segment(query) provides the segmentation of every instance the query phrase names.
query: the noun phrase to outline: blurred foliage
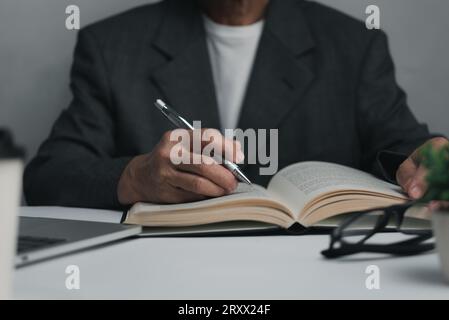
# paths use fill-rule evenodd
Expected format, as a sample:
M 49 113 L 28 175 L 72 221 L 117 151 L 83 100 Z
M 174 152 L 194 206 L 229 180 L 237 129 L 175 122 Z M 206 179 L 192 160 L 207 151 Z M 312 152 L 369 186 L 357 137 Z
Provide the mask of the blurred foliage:
M 422 200 L 427 202 L 432 200 L 449 201 L 449 145 L 439 149 L 434 148 L 430 145 L 423 148 L 421 152 L 422 160 L 423 165 L 428 169 L 427 181 L 428 185 L 428 191 Z

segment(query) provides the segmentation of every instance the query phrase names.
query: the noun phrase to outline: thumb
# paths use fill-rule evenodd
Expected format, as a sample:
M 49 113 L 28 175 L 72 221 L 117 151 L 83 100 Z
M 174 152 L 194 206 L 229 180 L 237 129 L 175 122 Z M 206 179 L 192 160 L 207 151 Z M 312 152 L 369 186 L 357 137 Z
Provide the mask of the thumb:
M 398 169 L 396 173 L 396 180 L 401 187 L 402 187 L 404 191 L 408 191 L 410 187 L 414 177 L 418 169 L 418 166 L 414 160 L 410 157 L 402 163 Z
M 418 199 L 422 197 L 426 193 L 427 189 L 426 177 L 427 175 L 427 170 L 424 166 L 420 165 L 415 173 L 409 185 L 407 190 L 406 190 L 409 196 L 414 199 Z

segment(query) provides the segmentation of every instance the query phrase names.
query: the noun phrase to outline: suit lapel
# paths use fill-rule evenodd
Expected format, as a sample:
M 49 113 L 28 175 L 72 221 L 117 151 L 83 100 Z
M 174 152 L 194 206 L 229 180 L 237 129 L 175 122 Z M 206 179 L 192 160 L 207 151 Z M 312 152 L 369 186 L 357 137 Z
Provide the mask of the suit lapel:
M 239 124 L 239 128 L 275 128 L 293 107 L 298 105 L 301 97 L 314 78 L 314 63 L 310 51 L 315 45 L 302 10 L 304 2 L 300 0 L 270 0 L 266 22 L 242 109 Z M 153 73 L 151 80 L 161 90 L 164 99 L 189 120 L 202 120 L 202 127 L 220 128 L 220 124 L 217 101 L 201 12 L 195 1 L 185 0 L 166 0 L 167 8 L 160 29 L 153 44 L 155 48 L 167 57 L 168 62 Z
M 191 121 L 202 121 L 202 127 L 219 128 L 220 124 L 212 72 L 201 13 L 193 1 L 168 1 L 166 14 L 159 33 L 154 44 L 156 48 L 166 55 L 169 61 L 154 73 L 151 79 L 162 92 L 166 101 L 172 105 L 177 111 Z
M 314 78 L 314 64 L 309 51 L 314 47 L 314 42 L 301 9 L 302 1 L 288 0 L 271 0 L 264 31 L 261 40 L 249 84 L 239 123 L 239 127 L 243 129 L 252 128 L 277 128 L 280 122 L 293 107 L 297 105 L 308 86 Z

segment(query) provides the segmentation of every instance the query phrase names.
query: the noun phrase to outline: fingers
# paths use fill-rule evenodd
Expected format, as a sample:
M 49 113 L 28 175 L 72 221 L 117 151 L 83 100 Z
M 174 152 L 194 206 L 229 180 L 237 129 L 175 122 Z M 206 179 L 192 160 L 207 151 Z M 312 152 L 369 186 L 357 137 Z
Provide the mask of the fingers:
M 195 165 L 181 164 L 177 166 L 178 170 L 195 174 L 196 175 L 204 177 L 223 189 L 226 193 L 230 193 L 234 191 L 237 187 L 238 182 L 233 174 L 228 170 L 222 166 L 217 164 L 210 164 L 212 165 L 205 164 Z
M 396 175 L 396 179 L 399 184 L 403 189 L 404 191 L 408 192 L 408 189 L 409 190 L 414 177 L 418 169 L 418 167 L 412 158 L 408 158 L 407 160 L 402 163 L 397 171 Z
M 205 155 L 220 161 L 223 158 L 236 163 L 240 163 L 244 161 L 244 154 L 242 150 L 240 142 L 232 139 L 225 138 L 218 130 L 214 129 L 188 130 L 179 129 L 171 131 L 165 133 L 162 139 L 163 143 L 163 148 L 171 149 L 175 146 L 187 150 L 192 153 Z
M 430 140 L 413 152 L 409 158 L 401 164 L 396 174 L 396 180 L 412 199 L 418 199 L 424 196 L 428 187 L 426 182 L 427 170 L 420 164 L 422 160 L 422 150 L 430 144 L 434 148 L 438 149 L 448 144 L 448 140 L 440 137 L 441 138 L 434 138 Z M 438 206 L 442 203 L 435 203 L 434 206 Z M 443 206 L 448 205 L 443 203 Z
M 427 177 L 427 169 L 423 166 L 419 166 L 419 167 L 411 181 L 407 190 L 407 192 L 411 198 L 416 199 L 422 198 L 427 190 L 426 175 Z
M 441 137 L 438 137 L 431 139 L 430 142 L 434 148 L 438 149 L 442 148 L 448 144 L 449 142 L 446 138 Z
M 172 166 L 176 170 L 195 175 L 208 180 L 208 183 L 191 180 L 179 182 L 172 181 L 175 185 L 191 192 L 197 192 L 209 196 L 216 196 L 230 193 L 236 189 L 238 182 L 232 173 L 220 165 L 222 161 L 222 156 L 226 156 L 226 159 L 230 159 L 235 162 L 241 162 L 244 158 L 243 153 L 239 142 L 224 138 L 219 131 L 212 129 L 202 129 L 204 130 L 177 132 L 177 137 L 182 137 L 184 140 L 187 133 L 193 140 L 197 139 L 201 141 L 201 150 L 198 150 L 198 143 L 193 142 L 171 145 L 173 144 L 167 144 L 166 148 L 171 148 L 182 161 L 172 162 Z M 194 183 L 201 184 L 200 192 Z M 221 188 L 218 191 L 217 187 Z
M 206 199 L 207 198 L 203 195 L 190 192 L 174 186 L 171 186 L 170 190 L 166 193 L 167 197 L 164 201 L 166 203 L 174 203 L 172 204 L 199 201 Z
M 217 185 L 211 181 L 201 176 L 185 172 L 177 171 L 172 175 L 172 179 L 169 180 L 171 185 L 182 189 L 191 193 L 203 196 L 212 197 L 219 197 L 225 195 L 227 192 L 221 187 Z
M 176 130 L 166 132 L 159 143 L 151 153 L 137 165 L 133 165 L 134 169 L 130 179 L 133 183 L 129 190 L 139 190 L 139 194 L 126 202 L 133 203 L 137 201 L 145 201 L 157 203 L 181 203 L 201 200 L 210 197 L 219 197 L 230 193 L 236 189 L 238 183 L 234 175 L 221 165 L 222 157 L 234 162 L 241 162 L 244 157 L 239 142 L 229 139 L 225 139 L 218 130 L 204 129 L 202 130 Z M 219 163 L 213 159 L 219 159 Z
M 237 187 L 238 182 L 233 174 L 228 170 L 222 166 L 217 163 L 214 159 L 209 157 L 188 152 L 187 150 L 183 150 L 184 153 L 188 153 L 185 158 L 190 160 L 186 163 L 180 163 L 174 166 L 174 169 L 180 171 L 194 174 L 202 177 L 209 180 L 213 183 L 222 188 L 225 193 L 230 193 L 234 191 Z
M 398 183 L 409 196 L 413 199 L 418 199 L 422 197 L 425 193 L 427 189 L 427 185 L 426 180 L 427 171 L 425 167 L 421 165 L 417 166 L 413 159 L 409 158 L 403 163 L 401 165 L 397 172 L 396 177 Z
M 237 163 L 243 162 L 244 158 L 240 142 L 225 138 L 218 130 L 212 129 L 202 129 L 202 140 L 203 154 L 210 156 L 215 156 L 215 158 L 224 158 L 230 161 Z

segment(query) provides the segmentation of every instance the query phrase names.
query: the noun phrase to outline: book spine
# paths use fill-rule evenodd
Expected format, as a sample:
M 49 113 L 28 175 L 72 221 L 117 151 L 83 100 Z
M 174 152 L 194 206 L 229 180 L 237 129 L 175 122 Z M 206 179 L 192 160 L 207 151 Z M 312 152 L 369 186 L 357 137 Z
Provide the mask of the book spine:
M 308 229 L 308 228 L 297 222 L 296 222 L 287 229 L 288 233 L 296 235 L 298 235 L 307 233 Z

